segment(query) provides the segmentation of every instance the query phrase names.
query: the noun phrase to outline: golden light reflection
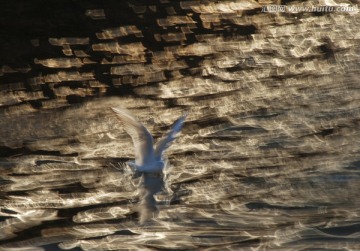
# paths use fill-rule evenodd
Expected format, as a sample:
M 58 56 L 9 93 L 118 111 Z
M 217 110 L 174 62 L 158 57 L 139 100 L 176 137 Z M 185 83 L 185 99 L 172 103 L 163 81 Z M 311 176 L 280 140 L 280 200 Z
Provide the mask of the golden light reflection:
M 360 250 L 359 233 L 359 169 L 360 153 L 359 140 L 360 96 L 358 84 L 359 58 L 359 19 L 356 13 L 263 13 L 259 1 L 182 1 L 174 7 L 170 1 L 162 1 L 162 5 L 129 5 L 129 20 L 122 24 L 121 8 L 83 7 L 85 23 L 90 26 L 77 36 L 52 36 L 48 38 L 30 38 L 31 53 L 21 54 L 21 48 L 11 53 L 11 60 L 0 65 L 0 191 L 0 250 L 49 250 L 57 245 L 60 249 L 105 250 L 201 249 L 211 250 Z M 126 107 L 134 113 L 156 139 L 169 129 L 169 125 L 185 112 L 189 114 L 180 138 L 169 148 L 164 190 L 154 197 L 159 209 L 156 217 L 143 224 L 139 224 L 139 207 L 143 193 L 138 187 L 140 181 L 124 163 L 135 156 L 131 140 L 108 108 L 116 106 Z M 113 14 L 118 23 L 110 26 Z M 25 61 L 12 63 L 20 58 Z

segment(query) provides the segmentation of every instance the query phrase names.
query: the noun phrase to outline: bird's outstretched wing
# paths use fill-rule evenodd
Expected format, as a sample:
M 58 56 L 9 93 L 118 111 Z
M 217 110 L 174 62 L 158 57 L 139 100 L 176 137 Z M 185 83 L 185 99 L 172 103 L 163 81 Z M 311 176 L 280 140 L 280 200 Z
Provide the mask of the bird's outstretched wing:
M 161 160 L 163 152 L 172 144 L 170 143 L 176 139 L 176 135 L 179 133 L 182 128 L 184 122 L 187 116 L 187 114 L 185 114 L 174 122 L 170 131 L 162 138 L 157 142 L 155 148 L 154 152 L 155 156 L 155 160 Z
M 154 160 L 153 137 L 145 127 L 139 122 L 135 118 L 129 111 L 123 108 L 116 108 L 112 107 L 111 109 L 114 111 L 122 123 L 126 132 L 131 136 L 134 145 L 135 153 L 135 164 L 139 166 Z

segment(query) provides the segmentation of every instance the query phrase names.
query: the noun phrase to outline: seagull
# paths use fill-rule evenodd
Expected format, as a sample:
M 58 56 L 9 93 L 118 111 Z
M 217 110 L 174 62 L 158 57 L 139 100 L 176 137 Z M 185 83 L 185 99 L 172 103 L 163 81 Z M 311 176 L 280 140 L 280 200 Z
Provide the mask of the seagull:
M 127 164 L 136 171 L 146 173 L 157 173 L 162 172 L 165 165 L 165 161 L 163 155 L 165 151 L 171 144 L 175 140 L 177 135 L 181 130 L 185 120 L 188 114 L 186 114 L 177 119 L 168 133 L 162 138 L 154 145 L 154 141 L 152 136 L 146 128 L 127 110 L 123 108 L 116 108 L 112 107 L 112 109 L 116 114 L 122 123 L 126 132 L 131 136 L 134 145 L 135 155 L 135 161 L 128 161 Z
M 175 140 L 177 135 L 181 130 L 187 116 L 186 114 L 177 119 L 172 126 L 169 132 L 154 145 L 154 141 L 152 136 L 146 128 L 127 110 L 123 108 L 116 108 L 112 107 L 112 109 L 116 114 L 122 123 L 126 132 L 131 136 L 134 145 L 135 153 L 135 161 L 127 161 L 126 164 L 135 171 L 135 177 L 140 174 L 142 178 L 138 188 L 140 199 L 140 204 L 138 210 L 140 214 L 140 223 L 143 224 L 156 215 L 158 211 L 154 195 L 162 190 L 164 185 L 163 172 L 165 165 L 165 161 L 163 155 L 165 151 L 171 144 Z

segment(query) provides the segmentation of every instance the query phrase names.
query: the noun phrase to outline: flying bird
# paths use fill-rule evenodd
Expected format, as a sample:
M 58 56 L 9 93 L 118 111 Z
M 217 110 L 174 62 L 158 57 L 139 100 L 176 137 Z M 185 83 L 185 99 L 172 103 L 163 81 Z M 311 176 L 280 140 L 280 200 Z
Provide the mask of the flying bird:
M 148 130 L 127 110 L 123 108 L 116 108 L 112 107 L 112 109 L 116 114 L 122 123 L 126 132 L 131 136 L 134 146 L 135 156 L 135 160 L 126 162 L 135 172 L 142 175 L 142 181 L 139 186 L 140 202 L 139 210 L 140 216 L 140 223 L 143 223 L 154 216 L 157 211 L 156 203 L 154 195 L 162 190 L 164 182 L 162 174 L 165 164 L 164 156 L 163 155 L 165 151 L 171 144 L 175 140 L 177 135 L 181 130 L 187 116 L 186 114 L 177 119 L 172 126 L 169 132 L 154 145 L 154 141 L 152 136 Z
M 128 161 L 127 164 L 131 167 L 140 172 L 154 173 L 159 172 L 163 170 L 165 164 L 164 160 L 163 155 L 165 151 L 171 144 L 175 140 L 177 135 L 180 131 L 187 116 L 187 113 L 175 121 L 170 131 L 154 145 L 154 141 L 152 136 L 146 128 L 127 110 L 123 108 L 116 108 L 112 107 L 112 109 L 116 114 L 122 123 L 126 132 L 131 136 L 134 145 L 135 155 L 135 161 Z

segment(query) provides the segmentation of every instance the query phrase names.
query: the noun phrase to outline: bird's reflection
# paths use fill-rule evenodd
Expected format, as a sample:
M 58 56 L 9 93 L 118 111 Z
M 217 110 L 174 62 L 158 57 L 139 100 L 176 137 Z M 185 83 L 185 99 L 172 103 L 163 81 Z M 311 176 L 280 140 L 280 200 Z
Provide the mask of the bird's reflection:
M 138 211 L 140 215 L 139 222 L 143 224 L 150 219 L 156 217 L 158 210 L 154 196 L 156 194 L 160 192 L 164 189 L 164 175 L 161 173 L 156 173 L 136 172 L 135 177 L 140 175 L 140 181 L 138 187 L 140 202 L 138 207 Z

